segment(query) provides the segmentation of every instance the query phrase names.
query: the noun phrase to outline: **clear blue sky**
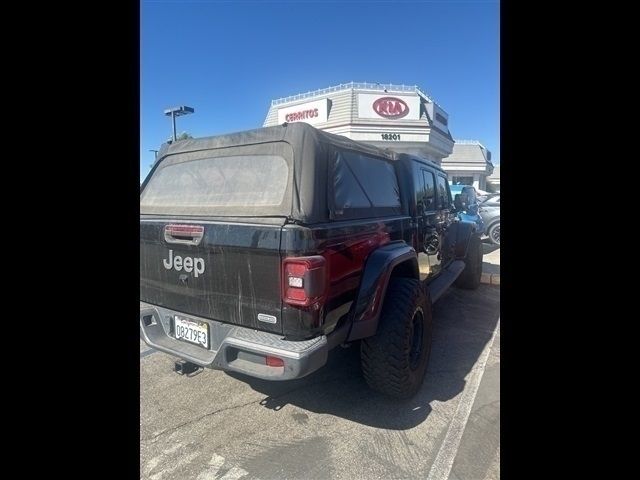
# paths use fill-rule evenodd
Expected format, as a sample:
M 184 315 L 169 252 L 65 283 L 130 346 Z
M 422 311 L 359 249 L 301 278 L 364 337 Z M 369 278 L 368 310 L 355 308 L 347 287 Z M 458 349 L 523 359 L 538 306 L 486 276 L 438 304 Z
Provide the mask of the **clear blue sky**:
M 272 99 L 352 81 L 419 85 L 449 113 L 449 127 L 455 139 L 479 139 L 492 153 L 494 165 L 500 163 L 499 136 L 499 1 L 357 1 L 289 1 L 141 0 L 141 109 L 140 158 L 141 180 L 147 174 L 154 157 L 150 149 L 156 149 L 171 136 L 170 119 L 162 114 L 166 107 L 185 104 L 195 108 L 195 114 L 178 119 L 178 133 L 185 131 L 196 137 L 219 134 L 261 127 Z

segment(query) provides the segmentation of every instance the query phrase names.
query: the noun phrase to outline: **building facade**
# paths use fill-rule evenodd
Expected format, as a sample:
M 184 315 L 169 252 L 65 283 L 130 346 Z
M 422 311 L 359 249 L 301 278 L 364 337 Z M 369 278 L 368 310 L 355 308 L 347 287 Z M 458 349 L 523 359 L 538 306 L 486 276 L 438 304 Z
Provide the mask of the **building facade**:
M 487 188 L 496 192 L 500 191 L 500 165 L 495 165 L 493 171 L 493 172 L 487 179 Z
M 384 148 L 388 148 L 398 152 L 409 153 L 435 162 L 449 173 L 450 180 L 467 183 L 483 190 L 486 184 L 486 176 L 492 174 L 491 153 L 479 142 L 460 142 L 456 144 L 449 130 L 449 114 L 418 86 L 352 82 L 287 97 L 272 101 L 263 126 L 269 126 L 300 121 L 308 123 L 319 129 Z
M 493 173 L 494 167 L 491 161 L 491 152 L 478 141 L 474 140 L 455 140 L 453 151 L 442 163 L 442 168 L 448 173 L 450 181 L 454 184 L 460 184 L 471 185 L 482 190 L 486 190 L 487 186 L 487 177 Z
M 272 101 L 264 126 L 303 121 L 323 130 L 380 147 L 417 155 L 431 160 L 439 164 L 452 152 L 454 142 L 448 128 L 448 113 L 436 103 L 417 86 L 389 85 L 352 82 L 336 86 L 279 99 Z

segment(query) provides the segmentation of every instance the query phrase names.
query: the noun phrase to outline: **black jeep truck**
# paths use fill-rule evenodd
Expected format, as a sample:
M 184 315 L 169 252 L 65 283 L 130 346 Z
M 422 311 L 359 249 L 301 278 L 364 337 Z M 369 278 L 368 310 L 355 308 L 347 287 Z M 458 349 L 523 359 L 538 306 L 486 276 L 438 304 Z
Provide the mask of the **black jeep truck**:
M 302 122 L 220 136 L 186 140 L 163 146 L 156 163 L 140 189 L 140 335 L 150 347 L 177 356 L 192 365 L 233 371 L 268 380 L 289 380 L 307 375 L 325 365 L 329 350 L 338 345 L 359 341 L 362 369 L 370 388 L 401 399 L 412 396 L 422 384 L 429 356 L 432 332 L 431 306 L 452 283 L 463 288 L 479 287 L 483 252 L 475 224 L 457 220 L 445 172 L 438 165 L 418 157 L 384 150 L 316 129 Z

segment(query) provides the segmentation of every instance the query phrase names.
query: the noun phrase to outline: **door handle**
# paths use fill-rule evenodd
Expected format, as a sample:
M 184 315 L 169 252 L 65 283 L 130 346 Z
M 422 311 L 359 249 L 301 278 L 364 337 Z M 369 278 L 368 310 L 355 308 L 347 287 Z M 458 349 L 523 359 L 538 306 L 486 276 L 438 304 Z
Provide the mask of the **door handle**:
M 201 241 L 204 235 L 204 227 L 200 225 L 179 225 L 173 224 L 171 225 L 166 225 L 164 229 L 164 238 L 167 243 L 198 245 Z

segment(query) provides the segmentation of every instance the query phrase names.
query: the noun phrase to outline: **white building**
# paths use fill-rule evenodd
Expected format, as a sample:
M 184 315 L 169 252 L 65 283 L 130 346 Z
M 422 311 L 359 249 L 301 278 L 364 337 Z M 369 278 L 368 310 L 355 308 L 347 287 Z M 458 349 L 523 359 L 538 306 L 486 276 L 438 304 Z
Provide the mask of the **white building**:
M 411 153 L 436 162 L 440 164 L 443 158 L 452 153 L 454 142 L 448 128 L 448 113 L 416 86 L 394 85 L 385 85 L 370 83 L 351 83 L 336 86 L 279 99 L 273 100 L 263 126 L 303 121 L 323 130 L 384 148 L 389 148 L 399 152 Z
M 496 165 L 493 170 L 493 172 L 487 179 L 488 186 L 492 187 L 492 189 L 496 191 L 500 191 L 500 165 Z
M 486 190 L 486 186 L 487 177 L 493 173 L 494 167 L 491 161 L 491 152 L 478 141 L 474 140 L 455 140 L 453 151 L 442 163 L 442 167 L 448 174 L 450 181 L 455 184 L 471 185 L 482 190 Z
M 323 130 L 375 145 L 379 147 L 412 154 L 429 159 L 441 165 L 449 174 L 450 179 L 471 184 L 483 190 L 486 185 L 486 176 L 492 174 L 491 153 L 478 142 L 460 142 L 455 145 L 449 129 L 449 114 L 417 86 L 351 82 L 331 87 L 273 100 L 263 126 L 303 121 Z

